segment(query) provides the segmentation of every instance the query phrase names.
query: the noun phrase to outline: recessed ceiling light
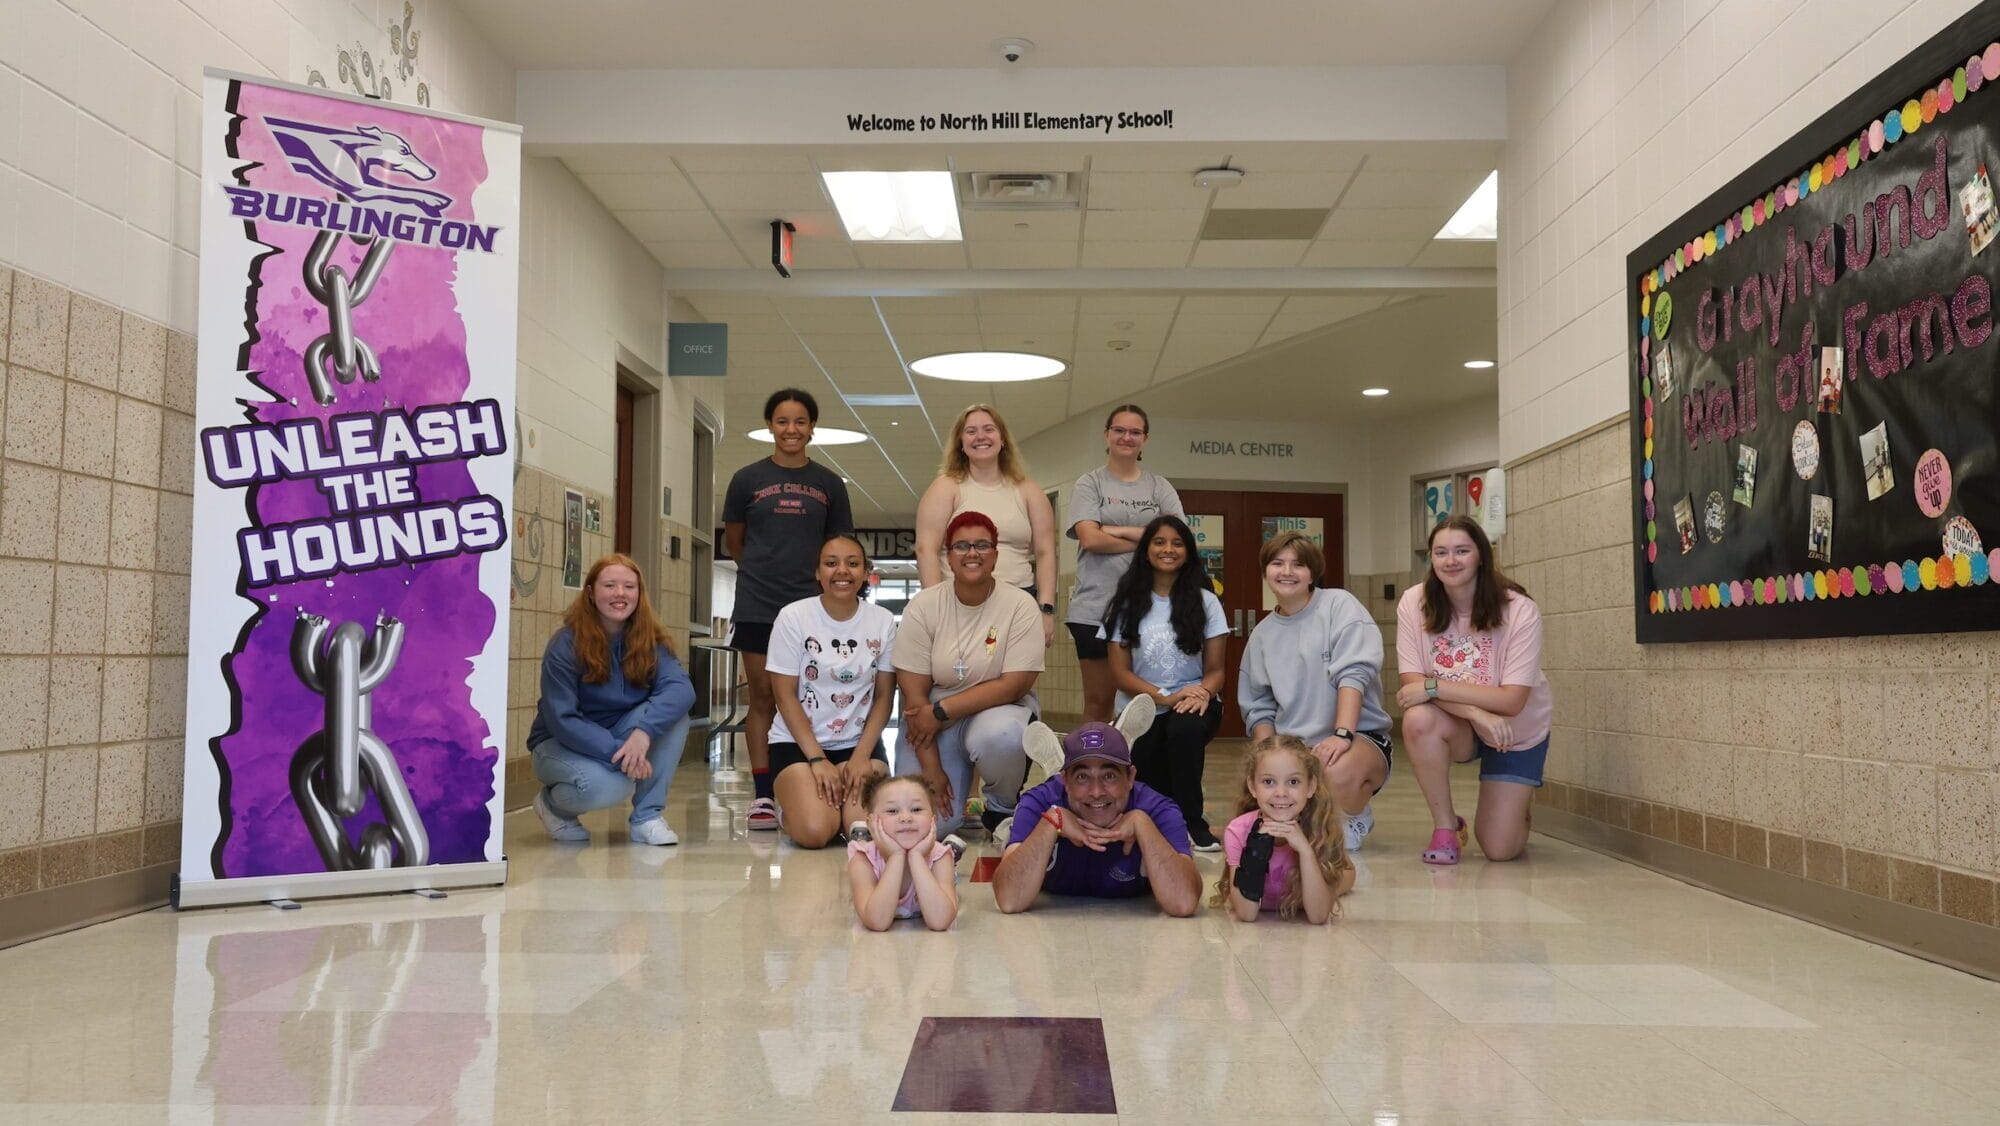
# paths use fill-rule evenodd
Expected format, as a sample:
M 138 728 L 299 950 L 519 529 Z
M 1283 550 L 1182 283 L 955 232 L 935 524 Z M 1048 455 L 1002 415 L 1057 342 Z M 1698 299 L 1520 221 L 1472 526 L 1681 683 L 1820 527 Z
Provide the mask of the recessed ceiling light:
M 911 171 L 899 172 L 843 171 L 822 173 L 822 177 L 851 240 L 878 242 L 962 242 L 961 224 L 950 171 Z
M 1495 367 L 1495 362 L 1490 360 L 1468 360 L 1463 365 L 1466 369 L 1481 370 L 1490 369 Z
M 921 407 L 921 401 L 916 394 L 858 394 L 844 394 L 844 400 L 852 407 Z
M 917 360 L 910 365 L 915 373 L 936 379 L 986 383 L 1020 382 L 1051 378 L 1067 370 L 1066 362 L 1047 356 L 1017 352 L 988 351 L 938 354 Z
M 835 427 L 815 427 L 810 444 L 824 446 L 851 445 L 865 442 L 869 439 L 863 433 Z M 751 431 L 747 435 L 750 439 L 771 444 L 774 440 L 768 427 Z
M 1434 237 L 1441 240 L 1493 240 L 1497 238 L 1497 171 L 1489 174 Z
M 1361 393 L 1366 397 L 1383 397 L 1389 395 L 1389 389 L 1376 387 L 1364 389 Z

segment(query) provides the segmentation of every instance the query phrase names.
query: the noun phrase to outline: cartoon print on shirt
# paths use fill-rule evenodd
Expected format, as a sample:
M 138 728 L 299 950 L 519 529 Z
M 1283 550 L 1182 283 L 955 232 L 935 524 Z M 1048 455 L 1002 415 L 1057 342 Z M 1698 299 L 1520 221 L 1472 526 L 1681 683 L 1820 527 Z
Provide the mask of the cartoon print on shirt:
M 1432 662 L 1439 679 L 1491 685 L 1493 681 L 1493 639 L 1490 634 L 1458 636 L 1439 635 L 1433 643 Z
M 801 697 L 802 704 L 808 709 L 815 708 L 819 706 L 817 695 L 812 688 L 808 687 L 803 689 Z
M 805 639 L 805 649 L 807 653 L 816 655 L 822 653 L 822 647 L 818 640 L 809 635 Z
M 830 702 L 836 707 L 845 708 L 854 702 L 856 695 L 852 693 L 833 693 L 829 695 Z
M 803 672 L 804 680 L 810 682 L 817 681 L 819 676 L 819 667 L 818 663 L 809 661 L 806 665 Z
M 851 638 L 843 639 L 838 638 L 830 640 L 829 644 L 835 655 L 844 658 L 852 657 L 858 650 L 859 644 L 857 640 Z
M 872 658 L 879 659 L 882 649 L 883 643 L 880 638 L 869 638 L 866 643 Z

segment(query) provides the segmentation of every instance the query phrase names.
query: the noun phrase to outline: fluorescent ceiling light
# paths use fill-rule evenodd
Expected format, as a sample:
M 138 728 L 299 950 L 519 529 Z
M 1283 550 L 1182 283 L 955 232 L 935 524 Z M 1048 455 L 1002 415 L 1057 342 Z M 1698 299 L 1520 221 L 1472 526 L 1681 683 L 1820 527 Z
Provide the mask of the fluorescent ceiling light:
M 988 351 L 938 354 L 917 360 L 909 366 L 918 374 L 938 379 L 968 382 L 1000 383 L 1039 380 L 1059 375 L 1067 369 L 1065 362 L 1046 356 L 1020 352 Z
M 1472 360 L 1466 361 L 1463 365 L 1466 369 L 1479 370 L 1491 369 L 1495 367 L 1495 362 L 1490 360 Z
M 1382 397 L 1386 396 L 1390 393 L 1387 388 L 1368 388 L 1363 390 L 1362 393 L 1365 397 Z
M 1434 237 L 1441 240 L 1492 240 L 1497 238 L 1497 171 L 1489 174 Z
M 856 444 L 865 442 L 869 439 L 865 434 L 850 430 L 832 427 L 816 427 L 811 438 L 810 445 L 831 446 Z M 751 431 L 746 436 L 753 440 L 766 443 L 775 441 L 768 427 Z
M 948 171 L 914 171 L 898 172 L 844 171 L 821 174 L 851 240 L 874 242 L 960 242 L 962 235 L 952 177 Z
M 915 394 L 904 393 L 902 394 L 849 394 L 844 396 L 845 402 L 852 407 L 917 407 L 921 405 L 921 399 Z

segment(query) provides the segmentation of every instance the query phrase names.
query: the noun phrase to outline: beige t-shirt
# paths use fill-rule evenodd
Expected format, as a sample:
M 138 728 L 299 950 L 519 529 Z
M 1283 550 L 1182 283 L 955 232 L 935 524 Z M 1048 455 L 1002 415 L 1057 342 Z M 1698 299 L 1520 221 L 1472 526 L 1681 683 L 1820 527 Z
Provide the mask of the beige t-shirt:
M 1042 623 L 1038 605 L 1024 592 L 999 581 L 982 604 L 970 607 L 957 600 L 954 583 L 949 580 L 918 593 L 906 606 L 895 640 L 892 663 L 899 670 L 930 675 L 934 683 L 929 697 L 933 703 L 1007 673 L 1026 671 L 1041 672 L 1045 666 Z
M 992 573 L 1001 583 L 1024 589 L 1035 585 L 1032 525 L 1020 483 L 1004 480 L 992 487 L 982 486 L 968 477 L 958 481 L 952 517 L 967 511 L 977 511 L 992 520 L 998 531 L 998 550 Z M 1038 592 L 1052 601 L 1054 592 Z

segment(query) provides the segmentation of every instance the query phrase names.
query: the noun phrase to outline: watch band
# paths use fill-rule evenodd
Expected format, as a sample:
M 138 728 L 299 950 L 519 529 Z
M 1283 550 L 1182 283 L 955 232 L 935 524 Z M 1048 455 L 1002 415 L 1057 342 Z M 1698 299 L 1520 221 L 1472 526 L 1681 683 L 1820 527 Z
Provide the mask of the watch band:
M 1056 607 L 1051 603 L 1044 602 L 1039 604 L 1040 612 L 1046 615 L 1054 615 L 1056 612 Z
M 931 711 L 934 718 L 940 722 L 950 722 L 951 718 L 944 708 L 942 702 L 937 702 L 932 705 Z
M 1429 677 L 1424 681 L 1426 696 L 1427 699 L 1436 699 L 1438 695 L 1439 683 L 1437 677 Z
M 817 756 L 807 756 L 805 761 L 809 764 L 824 762 L 830 761 L 823 755 Z
M 1332 734 L 1336 737 L 1352 742 L 1354 738 L 1354 733 L 1351 729 L 1344 727 L 1336 727 Z

